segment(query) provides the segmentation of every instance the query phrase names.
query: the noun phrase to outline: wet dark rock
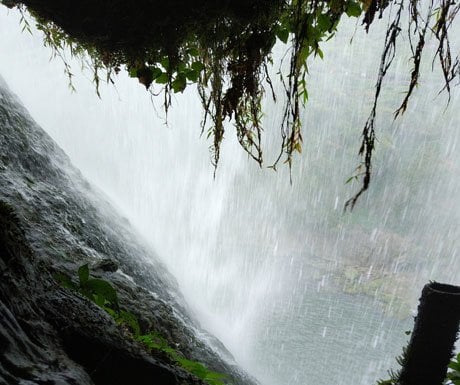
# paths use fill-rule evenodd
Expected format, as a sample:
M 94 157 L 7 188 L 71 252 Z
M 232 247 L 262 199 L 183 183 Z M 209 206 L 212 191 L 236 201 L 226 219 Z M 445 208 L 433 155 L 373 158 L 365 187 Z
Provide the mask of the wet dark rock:
M 227 374 L 234 385 L 255 384 L 254 380 L 241 371 L 221 343 L 201 329 L 197 321 L 191 316 L 175 281 L 152 250 L 148 248 L 126 221 L 116 214 L 107 198 L 93 188 L 71 164 L 65 154 L 31 118 L 0 78 L 0 384 L 179 384 L 201 384 L 162 354 L 149 354 L 138 344 L 103 310 L 76 292 L 61 287 L 54 278 L 57 272 L 67 274 L 77 283 L 77 268 L 86 263 L 90 264 L 91 274 L 109 281 L 116 288 L 121 306 L 138 317 L 142 331 L 154 330 L 165 337 L 169 343 L 188 358 L 202 362 L 212 370 Z
M 93 270 L 101 270 L 104 272 L 115 272 L 119 269 L 119 265 L 115 260 L 111 260 L 111 259 L 106 258 L 98 262 L 97 261 L 93 267 Z
M 22 4 L 43 18 L 51 21 L 62 28 L 74 38 L 94 45 L 105 52 L 123 52 L 125 56 L 131 57 L 141 51 L 157 49 L 163 52 L 170 52 L 189 36 L 194 33 L 201 36 L 210 31 L 217 20 L 227 19 L 227 23 L 235 24 L 241 31 L 250 21 L 254 22 L 264 15 L 270 7 L 279 6 L 283 3 L 278 0 L 273 0 L 269 2 L 262 0 L 173 0 L 165 1 L 139 0 L 134 7 L 130 2 L 107 0 L 82 0 L 78 1 L 62 0 L 2 0 L 3 4 L 11 8 Z

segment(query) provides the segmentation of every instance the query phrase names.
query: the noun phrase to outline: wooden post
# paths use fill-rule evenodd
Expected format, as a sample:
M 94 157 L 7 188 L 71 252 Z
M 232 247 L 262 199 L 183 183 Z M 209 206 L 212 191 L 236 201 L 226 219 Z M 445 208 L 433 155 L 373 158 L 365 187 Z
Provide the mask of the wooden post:
M 455 342 L 457 338 L 460 321 L 460 287 L 436 282 L 431 282 L 423 288 L 416 318 L 410 341 L 402 362 L 403 366 L 399 376 L 398 385 L 442 385 L 446 377 L 447 367 L 452 356 Z

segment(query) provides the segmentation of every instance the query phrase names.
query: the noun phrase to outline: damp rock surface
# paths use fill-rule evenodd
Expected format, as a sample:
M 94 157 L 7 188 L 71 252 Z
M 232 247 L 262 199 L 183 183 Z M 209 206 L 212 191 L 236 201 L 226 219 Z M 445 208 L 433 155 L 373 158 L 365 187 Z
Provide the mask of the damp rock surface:
M 106 312 L 78 293 L 62 287 L 55 278 L 58 273 L 67 275 L 76 279 L 78 267 L 88 262 L 92 275 L 108 281 L 115 287 L 121 306 L 136 316 L 143 331 L 153 330 L 166 338 L 168 344 L 189 359 L 202 362 L 211 370 L 226 374 L 229 382 L 236 385 L 255 384 L 254 380 L 239 368 L 223 345 L 218 340 L 201 329 L 197 321 L 191 316 L 175 281 L 155 254 L 135 232 L 127 220 L 117 214 L 106 197 L 89 184 L 50 137 L 38 126 L 0 77 L 0 384 L 198 384 L 202 383 L 162 354 L 149 354 L 124 331 Z

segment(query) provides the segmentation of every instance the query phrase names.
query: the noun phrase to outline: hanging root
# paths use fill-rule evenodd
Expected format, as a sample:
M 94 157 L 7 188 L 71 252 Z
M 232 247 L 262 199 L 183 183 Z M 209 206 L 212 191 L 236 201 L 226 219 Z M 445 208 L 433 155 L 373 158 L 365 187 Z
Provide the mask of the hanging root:
M 403 10 L 407 8 L 409 13 L 408 30 L 413 66 L 410 76 L 410 82 L 404 98 L 399 107 L 395 112 L 395 119 L 406 111 L 411 96 L 418 83 L 420 75 L 420 67 L 427 36 L 427 31 L 432 31 L 437 41 L 437 48 L 433 61 L 438 58 L 444 79 L 444 84 L 440 92 L 446 89 L 450 100 L 451 83 L 460 73 L 460 65 L 458 55 L 453 61 L 449 38 L 449 31 L 453 21 L 460 9 L 460 4 L 456 4 L 450 0 L 439 0 L 436 4 L 431 0 L 427 7 L 426 16 L 422 19 L 420 1 L 416 0 L 400 0 L 395 2 L 396 10 L 391 22 L 387 28 L 384 48 L 382 53 L 372 108 L 363 130 L 359 154 L 363 160 L 364 171 L 360 174 L 362 182 L 359 191 L 346 202 L 344 209 L 353 209 L 360 196 L 369 188 L 372 174 L 372 163 L 376 137 L 375 126 L 376 112 L 383 81 L 395 58 L 397 41 L 401 31 L 401 17 Z M 373 0 L 370 5 L 364 17 L 364 23 L 367 31 L 374 18 L 375 14 L 380 11 L 380 18 L 384 9 L 388 5 L 379 0 Z M 416 39 L 415 48 L 413 42 L 413 35 Z M 436 21 L 433 23 L 433 16 L 437 16 Z

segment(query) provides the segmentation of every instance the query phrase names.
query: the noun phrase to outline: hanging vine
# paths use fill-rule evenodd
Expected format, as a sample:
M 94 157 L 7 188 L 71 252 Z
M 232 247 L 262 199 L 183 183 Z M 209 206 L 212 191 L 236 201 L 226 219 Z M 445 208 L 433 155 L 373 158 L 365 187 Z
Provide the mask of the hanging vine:
M 373 160 L 377 136 L 377 114 L 379 98 L 384 85 L 384 80 L 393 62 L 406 20 L 408 39 L 412 55 L 412 67 L 406 93 L 395 113 L 395 118 L 404 113 L 419 81 L 421 64 L 427 41 L 432 36 L 436 41 L 436 49 L 431 60 L 439 62 L 445 83 L 439 88 L 450 94 L 453 82 L 460 72 L 459 54 L 451 47 L 449 33 L 460 9 L 460 5 L 451 0 L 371 0 L 276 0 L 269 2 L 261 0 L 235 0 L 231 2 L 198 0 L 192 3 L 181 0 L 162 2 L 151 0 L 140 0 L 135 8 L 121 0 L 116 2 L 105 0 L 73 2 L 69 3 L 58 0 L 4 0 L 3 4 L 9 7 L 17 7 L 22 13 L 23 30 L 30 30 L 30 19 L 44 35 L 44 43 L 53 49 L 53 54 L 63 60 L 70 84 L 73 74 L 66 58 L 66 52 L 79 58 L 92 70 L 97 94 L 101 79 L 114 83 L 116 74 L 125 69 L 154 95 L 163 92 L 165 113 L 171 107 L 171 94 L 183 92 L 191 84 L 197 85 L 203 108 L 202 130 L 210 141 L 211 160 L 216 170 L 219 163 L 222 143 L 229 123 L 233 123 L 237 139 L 243 150 L 262 167 L 264 163 L 262 143 L 263 129 L 262 103 L 268 88 L 272 98 L 284 103 L 280 128 L 281 144 L 279 153 L 271 166 L 275 171 L 281 159 L 291 169 L 295 154 L 302 152 L 303 142 L 302 111 L 308 100 L 308 67 L 311 60 L 323 56 L 321 44 L 334 36 L 342 16 L 361 17 L 364 28 L 367 32 L 376 19 L 383 19 L 385 11 L 389 16 L 377 77 L 372 107 L 363 128 L 361 144 L 358 153 L 361 158 L 356 174 L 350 179 L 360 179 L 360 189 L 346 202 L 345 209 L 352 209 L 371 183 Z M 288 70 L 280 65 L 280 77 L 285 92 L 276 96 L 267 70 L 272 64 L 271 53 L 277 40 L 288 46 Z M 27 9 L 33 19 L 24 15 Z

